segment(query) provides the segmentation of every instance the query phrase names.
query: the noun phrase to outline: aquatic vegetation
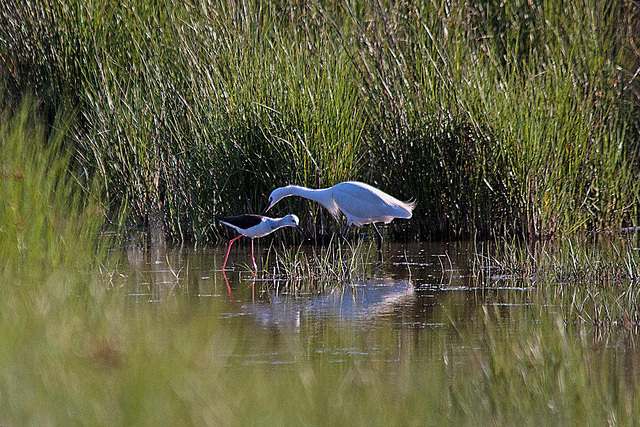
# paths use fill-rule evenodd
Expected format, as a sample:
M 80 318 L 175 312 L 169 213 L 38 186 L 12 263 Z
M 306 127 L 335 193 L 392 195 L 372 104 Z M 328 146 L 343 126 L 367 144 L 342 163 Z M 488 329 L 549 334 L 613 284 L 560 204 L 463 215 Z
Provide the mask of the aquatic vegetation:
M 564 319 L 568 322 L 576 321 L 605 326 L 622 326 L 628 329 L 637 329 L 640 324 L 640 307 L 638 303 L 640 295 L 640 252 L 637 245 L 637 232 L 618 232 L 611 234 L 574 234 L 553 242 L 534 242 L 529 244 L 502 239 L 496 244 L 480 243 L 474 263 L 476 275 L 487 278 L 496 275 L 505 275 L 515 280 L 524 282 L 536 287 L 544 296 L 558 301 Z
M 456 298 L 439 298 L 432 313 L 421 313 L 392 304 L 382 313 L 366 310 L 365 326 L 345 323 L 338 317 L 313 319 L 312 305 L 302 311 L 292 293 L 277 307 L 271 294 L 258 301 L 206 292 L 204 287 L 189 289 L 201 275 L 187 269 L 179 274 L 183 285 L 150 284 L 150 296 L 128 295 L 129 289 L 118 284 L 95 305 L 69 304 L 60 316 L 34 317 L 32 311 L 14 311 L 11 318 L 20 329 L 6 327 L 0 337 L 0 392 L 8 398 L 0 400 L 0 419 L 7 424 L 31 422 L 125 424 L 193 421 L 198 424 L 304 423 L 309 424 L 446 424 L 599 424 L 604 418 L 631 425 L 640 413 L 638 390 L 636 334 L 620 326 L 600 331 L 587 323 L 567 322 L 555 309 L 553 295 L 543 304 L 504 307 L 478 302 L 477 311 L 456 312 Z M 143 278 L 134 262 L 131 280 L 138 283 Z M 231 283 L 236 295 L 248 282 Z M 201 266 L 201 272 L 209 272 L 211 267 Z M 343 299 L 351 296 L 348 288 Z
M 344 241 L 339 237 L 333 237 L 327 245 L 289 248 L 283 245 L 278 248 L 271 246 L 265 259 L 265 267 L 266 278 L 276 281 L 278 289 L 296 292 L 316 292 L 350 285 L 371 276 L 375 268 L 379 267 L 379 254 L 373 241 L 366 241 L 360 238 L 354 242 Z
M 270 191 L 287 183 L 323 188 L 351 178 L 368 182 L 399 197 L 419 201 L 412 222 L 393 225 L 398 234 L 453 238 L 472 234 L 522 234 L 542 238 L 581 229 L 613 228 L 637 222 L 638 187 L 637 134 L 637 7 L 633 2 L 468 2 L 403 2 L 381 5 L 360 1 L 348 5 L 313 1 L 301 5 L 254 1 L 193 3 L 180 1 L 157 3 L 133 0 L 122 3 L 50 1 L 26 2 L 9 0 L 0 6 L 0 79 L 13 98 L 35 91 L 45 117 L 53 117 L 62 108 L 78 109 L 67 144 L 75 150 L 74 160 L 100 181 L 112 222 L 124 211 L 130 225 L 146 227 L 159 220 L 173 240 L 216 240 L 213 214 L 232 215 L 261 209 Z M 286 200 L 281 211 L 300 213 L 302 223 L 325 232 L 336 225 L 320 210 L 304 201 Z

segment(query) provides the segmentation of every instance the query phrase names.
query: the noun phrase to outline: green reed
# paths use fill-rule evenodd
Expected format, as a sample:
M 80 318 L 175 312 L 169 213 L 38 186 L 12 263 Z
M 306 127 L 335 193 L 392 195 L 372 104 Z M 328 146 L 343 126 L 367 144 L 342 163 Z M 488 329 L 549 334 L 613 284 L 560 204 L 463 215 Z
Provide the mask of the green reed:
M 0 160 L 0 187 L 2 195 L 0 202 L 0 257 L 4 260 L 0 273 L 16 280 L 11 286 L 20 287 L 22 282 L 47 282 L 47 274 L 57 275 L 58 270 L 87 267 L 85 262 L 91 262 L 96 254 L 94 242 L 104 219 L 99 201 L 93 193 L 94 185 L 86 177 L 72 172 L 72 154 L 63 143 L 67 119 L 60 116 L 50 131 L 46 133 L 44 123 L 39 119 L 34 104 L 28 103 L 13 112 L 3 111 L 0 129 L 0 146 L 2 153 Z M 72 293 L 76 289 L 70 285 L 66 292 Z M 42 267 L 34 270 L 34 264 Z
M 77 109 L 72 136 L 64 143 L 76 149 L 75 162 L 101 182 L 112 221 L 123 211 L 130 224 L 146 226 L 159 221 L 169 236 L 177 240 L 216 238 L 212 215 L 260 211 L 271 189 L 290 183 L 319 187 L 354 178 L 378 185 L 399 198 L 419 200 L 413 221 L 397 230 L 423 236 L 465 236 L 471 232 L 549 236 L 576 230 L 616 227 L 637 222 L 637 124 L 634 99 L 637 33 L 633 28 L 638 9 L 630 0 L 611 4 L 589 0 L 568 4 L 560 1 L 524 2 L 402 2 L 390 4 L 308 2 L 303 5 L 275 2 L 146 2 L 130 0 L 121 3 L 48 1 L 20 2 L 9 0 L 0 5 L 0 55 L 3 84 L 12 98 L 35 92 L 46 117 L 54 117 L 61 107 Z M 296 212 L 309 219 L 306 201 L 287 200 L 278 209 Z

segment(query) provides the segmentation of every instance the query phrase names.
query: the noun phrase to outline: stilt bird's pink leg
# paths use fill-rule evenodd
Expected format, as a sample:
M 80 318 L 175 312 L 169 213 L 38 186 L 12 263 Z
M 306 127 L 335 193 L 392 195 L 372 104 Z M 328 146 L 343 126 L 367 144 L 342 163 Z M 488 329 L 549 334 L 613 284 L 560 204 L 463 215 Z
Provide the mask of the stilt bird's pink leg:
M 228 279 L 226 275 L 225 271 L 223 268 L 222 272 L 226 285 L 228 289 L 229 297 L 230 301 L 233 300 L 233 296 L 232 291 L 229 284 Z
M 244 236 L 242 235 L 240 235 L 230 240 L 227 252 L 224 263 L 223 264 L 223 271 L 225 269 L 231 246 L 233 243 L 235 241 Z
M 257 267 L 256 262 L 254 256 L 254 252 L 253 239 L 251 239 L 251 243 L 252 257 L 253 267 L 254 265 L 254 271 L 256 275 L 257 273 Z

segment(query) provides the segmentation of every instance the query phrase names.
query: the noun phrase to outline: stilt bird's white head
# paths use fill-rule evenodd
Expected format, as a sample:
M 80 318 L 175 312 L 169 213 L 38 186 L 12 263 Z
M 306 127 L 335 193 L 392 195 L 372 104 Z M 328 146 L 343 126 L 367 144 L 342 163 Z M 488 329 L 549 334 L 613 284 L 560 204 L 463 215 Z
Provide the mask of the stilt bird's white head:
M 282 218 L 283 225 L 284 224 L 290 226 L 297 227 L 299 224 L 299 219 L 296 215 L 292 214 L 289 214 Z

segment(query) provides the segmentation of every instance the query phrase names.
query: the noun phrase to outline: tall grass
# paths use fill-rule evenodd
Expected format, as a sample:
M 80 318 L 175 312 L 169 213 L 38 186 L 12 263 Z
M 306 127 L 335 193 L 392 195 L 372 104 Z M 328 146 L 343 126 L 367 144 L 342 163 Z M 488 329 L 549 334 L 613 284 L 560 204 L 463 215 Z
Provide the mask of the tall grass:
M 3 260 L 0 273 L 5 278 L 13 281 L 2 288 L 20 287 L 24 283 L 38 282 L 48 284 L 48 275 L 55 276 L 67 269 L 86 269 L 96 254 L 95 239 L 104 220 L 98 199 L 91 192 L 93 184 L 84 177 L 70 173 L 73 153 L 62 143 L 67 119 L 59 117 L 53 128 L 47 131 L 33 104 L 27 102 L 15 112 L 3 111 L 0 129 L 0 146 L 2 153 L 0 164 L 0 256 Z M 72 294 L 78 290 L 70 283 L 64 293 Z
M 146 2 L 130 0 L 116 4 L 101 2 L 5 2 L 0 5 L 0 48 L 3 81 L 11 98 L 34 91 L 51 117 L 61 106 L 79 109 L 71 144 L 77 148 L 76 162 L 101 179 L 113 219 L 125 211 L 130 222 L 144 225 L 159 219 L 169 235 L 178 240 L 213 238 L 212 215 L 260 209 L 272 188 L 291 183 L 319 187 L 350 179 L 366 180 L 401 198 L 419 200 L 412 224 L 395 226 L 424 236 L 462 236 L 472 231 L 548 236 L 581 228 L 597 229 L 636 224 L 638 195 L 637 138 L 637 7 L 631 2 L 504 2 L 432 1 L 388 3 L 278 2 Z M 318 221 L 317 211 L 301 216 L 306 226 L 332 226 L 332 220 Z M 282 203 L 281 210 L 305 212 L 308 203 L 292 199 Z

